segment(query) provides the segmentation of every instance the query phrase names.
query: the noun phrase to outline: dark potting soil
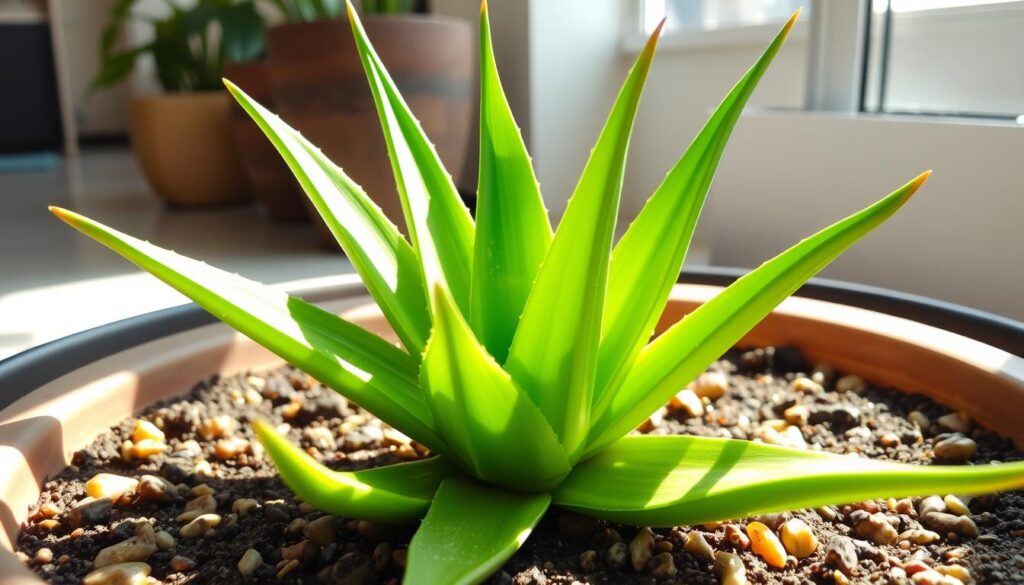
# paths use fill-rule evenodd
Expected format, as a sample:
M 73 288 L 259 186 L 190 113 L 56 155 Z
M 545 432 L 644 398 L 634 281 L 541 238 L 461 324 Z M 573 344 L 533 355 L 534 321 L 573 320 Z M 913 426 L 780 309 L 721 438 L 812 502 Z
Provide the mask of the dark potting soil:
M 299 501 L 285 488 L 255 439 L 249 421 L 257 415 L 288 426 L 288 437 L 335 470 L 355 470 L 423 457 L 425 453 L 366 412 L 292 367 L 277 370 L 203 382 L 185 396 L 149 407 L 139 418 L 153 423 L 166 434 L 167 452 L 125 461 L 122 444 L 131 437 L 137 419 L 125 420 L 74 455 L 73 464 L 46 482 L 39 501 L 17 542 L 18 554 L 29 567 L 50 583 L 81 583 L 101 549 L 129 540 L 147 521 L 157 533 L 158 550 L 146 553 L 153 583 L 399 583 L 413 526 L 391 527 L 342 518 L 307 525 L 324 515 Z M 710 558 L 683 548 L 690 532 L 698 532 L 713 550 L 738 554 L 750 583 L 946 583 L 1024 583 L 1024 491 L 972 498 L 876 500 L 756 518 L 776 531 L 785 519 L 802 519 L 819 542 L 814 552 L 801 560 L 789 554 L 784 569 L 771 568 L 742 535 L 750 519 L 701 526 L 654 530 L 649 546 L 628 546 L 643 535 L 638 528 L 601 522 L 551 509 L 521 550 L 488 582 L 505 584 L 634 583 L 721 583 Z M 1010 442 L 978 427 L 962 428 L 963 437 L 950 432 L 970 422 L 946 416 L 951 411 L 925 397 L 871 386 L 821 365 L 806 365 L 799 353 L 786 347 L 733 351 L 713 366 L 695 390 L 711 398 L 718 383 L 727 380 L 723 396 L 702 400 L 702 414 L 692 415 L 678 402 L 647 422 L 645 433 L 732 437 L 790 444 L 805 442 L 808 448 L 920 464 L 933 462 L 938 444 L 946 440 L 945 457 L 965 464 L 1023 459 Z M 135 478 L 149 474 L 167 478 L 169 491 L 150 493 L 138 488 L 110 506 L 72 510 L 85 496 L 86 482 L 100 472 Z M 184 538 L 179 517 L 187 503 L 211 491 L 221 523 L 199 538 Z M 249 548 L 263 557 L 250 576 L 241 575 L 238 563 Z M 921 514 L 938 506 L 947 515 Z

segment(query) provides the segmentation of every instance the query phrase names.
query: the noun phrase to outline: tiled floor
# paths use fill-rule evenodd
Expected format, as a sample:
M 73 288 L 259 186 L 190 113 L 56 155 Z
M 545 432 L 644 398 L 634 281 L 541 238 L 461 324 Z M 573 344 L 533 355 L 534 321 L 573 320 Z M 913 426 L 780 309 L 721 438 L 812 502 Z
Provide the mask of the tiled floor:
M 149 190 L 129 150 L 121 148 L 86 151 L 77 162 L 64 163 L 51 172 L 0 174 L 0 358 L 69 333 L 107 322 L 184 302 L 184 297 L 101 246 L 69 228 L 46 211 L 51 204 L 75 210 L 128 233 L 256 280 L 273 283 L 352 272 L 351 266 L 342 254 L 321 247 L 310 225 L 273 225 L 255 205 L 200 211 L 171 210 L 162 205 Z

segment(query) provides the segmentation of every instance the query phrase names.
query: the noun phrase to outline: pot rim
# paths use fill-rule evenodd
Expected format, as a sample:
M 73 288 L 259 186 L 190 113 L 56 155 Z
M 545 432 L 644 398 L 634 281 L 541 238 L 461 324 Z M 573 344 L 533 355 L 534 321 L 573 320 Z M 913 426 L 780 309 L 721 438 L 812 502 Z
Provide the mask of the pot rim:
M 217 319 L 193 302 L 135 316 L 99 326 L 33 347 L 0 361 L 0 387 L 34 389 L 92 362 L 154 339 L 216 323 Z M 813 278 L 793 295 L 855 307 L 906 319 L 948 331 L 1002 350 L 1019 357 L 1024 356 L 1024 322 L 961 305 L 883 288 L 827 279 Z M 326 299 L 350 298 L 366 294 L 366 289 L 356 273 L 337 276 L 296 281 L 287 284 L 291 293 L 313 303 Z M 683 270 L 676 282 L 689 284 L 726 286 L 748 272 L 742 269 L 710 267 Z M 21 396 L 0 395 L 1 411 Z

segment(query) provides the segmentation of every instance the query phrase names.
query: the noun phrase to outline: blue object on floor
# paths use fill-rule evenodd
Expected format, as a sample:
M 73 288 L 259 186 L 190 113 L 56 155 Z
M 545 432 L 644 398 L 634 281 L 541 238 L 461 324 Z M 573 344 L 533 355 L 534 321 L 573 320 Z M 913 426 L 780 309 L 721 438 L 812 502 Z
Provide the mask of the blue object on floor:
M 49 151 L 43 152 L 0 154 L 0 173 L 33 172 L 52 170 L 59 163 L 59 157 L 55 152 Z

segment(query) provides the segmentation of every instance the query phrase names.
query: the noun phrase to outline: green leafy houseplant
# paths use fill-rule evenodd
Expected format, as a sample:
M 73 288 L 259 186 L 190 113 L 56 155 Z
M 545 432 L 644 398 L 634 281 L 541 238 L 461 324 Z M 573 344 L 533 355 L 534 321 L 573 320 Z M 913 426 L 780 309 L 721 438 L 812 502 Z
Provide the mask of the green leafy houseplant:
M 139 0 L 118 0 L 112 8 L 110 19 L 101 36 L 101 66 L 92 84 L 94 89 L 111 86 L 121 81 L 131 73 L 137 58 L 150 53 L 153 57 L 157 76 L 162 87 L 166 92 L 209 91 L 220 89 L 223 66 L 228 63 L 249 61 L 260 56 L 264 49 L 264 23 L 253 0 L 199 0 L 190 8 L 183 8 L 171 0 L 165 0 L 168 15 L 160 17 L 132 13 Z M 153 38 L 150 42 L 126 49 L 117 49 L 116 41 L 124 25 L 133 18 L 150 23 L 153 28 Z
M 340 18 L 345 14 L 345 4 L 340 0 L 268 0 L 288 22 L 308 22 Z M 362 11 L 366 14 L 404 14 L 410 12 L 413 7 L 413 0 L 362 0 Z
M 796 13 L 725 99 L 613 249 L 613 233 L 631 127 L 661 28 L 654 33 L 628 74 L 556 232 L 552 233 L 529 159 L 498 80 L 485 5 L 481 13 L 481 72 L 479 208 L 474 222 L 349 6 L 351 24 L 384 130 L 410 233 L 408 241 L 348 176 L 291 128 L 228 82 L 228 88 L 276 146 L 339 241 L 401 341 L 402 348 L 315 306 L 143 242 L 69 211 L 53 209 L 61 219 L 159 277 L 232 326 L 372 412 L 437 454 L 427 460 L 356 472 L 328 470 L 260 420 L 254 426 L 285 483 L 304 500 L 332 514 L 390 523 L 422 522 L 409 547 L 406 583 L 474 583 L 485 578 L 515 552 L 550 505 L 612 521 L 649 526 L 676 526 L 877 497 L 1004 490 L 1024 486 L 1024 463 L 962 467 L 904 465 L 734 440 L 677 436 L 625 436 L 814 274 L 906 203 L 929 175 L 924 173 L 874 204 L 805 239 L 741 279 L 656 338 L 649 338 L 673 285 L 725 143 L 747 99 L 789 32 Z

